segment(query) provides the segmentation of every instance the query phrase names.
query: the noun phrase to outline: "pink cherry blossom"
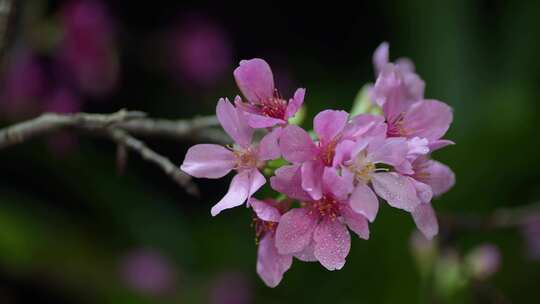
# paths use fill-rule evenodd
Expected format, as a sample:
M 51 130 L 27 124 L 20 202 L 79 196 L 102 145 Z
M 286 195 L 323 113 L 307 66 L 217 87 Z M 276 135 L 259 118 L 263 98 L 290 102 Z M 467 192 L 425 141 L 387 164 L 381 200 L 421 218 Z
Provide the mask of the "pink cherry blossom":
M 280 168 L 271 179 L 272 188 L 302 202 L 302 207 L 290 210 L 281 217 L 276 232 L 276 246 L 280 254 L 294 254 L 299 260 L 310 261 L 318 260 L 327 270 L 338 270 L 343 267 L 350 248 L 350 235 L 347 227 L 356 233 L 360 238 L 369 239 L 368 221 L 364 216 L 351 209 L 348 200 L 348 194 L 351 190 L 333 168 L 325 167 L 322 177 L 323 192 L 321 198 L 316 200 L 312 199 L 308 193 L 303 190 L 299 177 L 301 169 L 301 165 L 291 165 Z
M 256 216 L 254 220 L 258 245 L 257 272 L 266 285 L 270 287 L 276 287 L 282 279 L 284 273 L 292 266 L 292 255 L 284 255 L 279 253 L 275 245 L 275 231 L 282 214 L 285 211 L 283 207 L 284 203 L 280 203 L 273 200 L 268 200 L 263 201 L 252 198 L 250 204 L 254 211 Z
M 181 169 L 192 176 L 200 178 L 221 178 L 234 169 L 237 173 L 233 178 L 227 193 L 211 210 L 213 216 L 219 214 L 222 210 L 232 208 L 240 205 L 247 201 L 255 192 L 265 184 L 266 180 L 259 170 L 264 164 L 266 160 L 274 159 L 279 157 L 279 151 L 277 145 L 280 129 L 275 130 L 269 133 L 261 140 L 260 144 L 252 144 L 253 129 L 247 125 L 243 112 L 234 107 L 227 99 L 220 99 L 216 110 L 218 119 L 226 132 L 234 140 L 235 144 L 232 148 L 228 148 L 213 144 L 201 144 L 191 147 L 187 153 Z
M 318 141 L 315 144 L 307 132 L 298 126 L 292 125 L 285 127 L 282 132 L 279 143 L 283 158 L 294 164 L 299 164 L 301 168 L 301 180 L 302 188 L 314 199 L 320 199 L 322 196 L 322 176 L 324 168 L 332 165 L 336 146 L 342 139 L 342 135 L 348 120 L 348 113 L 344 111 L 326 110 L 316 115 L 314 119 L 314 130 L 318 137 Z
M 447 144 L 447 142 L 437 143 L 448 129 L 453 117 L 451 108 L 444 103 L 436 100 L 424 99 L 425 82 L 414 72 L 414 65 L 409 59 L 399 59 L 395 64 L 389 63 L 388 54 L 388 43 L 383 43 L 376 50 L 373 57 L 377 78 L 376 82 L 371 92 L 372 98 L 382 109 L 388 126 L 387 132 L 389 137 L 401 137 L 412 138 L 416 137 L 425 138 L 435 146 Z
M 424 81 L 415 72 L 415 67 L 413 62 L 407 58 L 399 58 L 393 64 L 396 70 L 398 70 L 401 77 L 401 80 L 404 84 L 400 93 L 408 99 L 415 101 L 423 99 L 425 87 Z M 373 64 L 375 68 L 375 76 L 378 77 L 386 69 L 388 64 L 392 62 L 389 61 L 389 45 L 387 42 L 383 42 L 375 51 L 373 57 Z
M 257 58 L 249 60 L 242 60 L 234 72 L 234 75 L 237 85 L 247 100 L 246 104 L 240 99 L 235 100 L 236 105 L 244 111 L 249 125 L 254 128 L 266 128 L 286 124 L 289 118 L 293 117 L 300 108 L 303 103 L 305 93 L 305 89 L 301 88 L 297 89 L 293 97 L 288 101 L 281 97 L 274 84 L 274 78 L 270 67 L 267 62 L 262 59 Z
M 410 138 L 417 137 L 426 138 L 431 142 L 437 141 L 446 133 L 453 118 L 452 111 L 450 107 L 444 103 L 436 100 L 431 100 L 417 99 L 416 96 L 410 96 L 407 92 L 407 84 L 402 73 L 399 68 L 389 63 L 378 77 L 373 90 L 373 96 L 378 105 L 381 106 L 388 125 L 388 130 L 387 132 L 389 137 L 403 137 Z
M 334 166 L 339 167 L 344 178 L 353 188 L 350 198 L 351 209 L 363 215 L 370 221 L 374 221 L 378 211 L 378 200 L 376 194 L 388 202 L 393 207 L 408 211 L 412 211 L 420 202 L 417 196 L 416 190 L 406 176 L 394 171 L 388 171 L 394 167 L 413 167 L 409 165 L 402 165 L 409 162 L 406 157 L 409 150 L 408 141 L 404 138 L 388 138 L 380 135 L 378 136 L 361 138 L 356 141 L 344 140 L 337 146 L 334 161 Z

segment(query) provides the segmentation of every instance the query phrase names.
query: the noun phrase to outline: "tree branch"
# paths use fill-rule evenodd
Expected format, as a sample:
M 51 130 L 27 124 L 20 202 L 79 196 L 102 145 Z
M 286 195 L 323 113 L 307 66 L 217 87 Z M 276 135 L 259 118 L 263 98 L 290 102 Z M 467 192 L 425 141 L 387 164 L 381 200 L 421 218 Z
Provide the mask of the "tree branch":
M 130 149 L 140 154 L 140 156 L 145 160 L 154 163 L 159 167 L 169 176 L 181 186 L 190 194 L 198 196 L 199 194 L 198 188 L 191 181 L 191 177 L 183 172 L 167 158 L 157 153 L 151 149 L 144 143 L 128 134 L 127 132 L 120 129 L 111 129 L 108 133 L 111 138 L 117 143 Z
M 186 140 L 200 140 L 221 143 L 229 143 L 228 137 L 219 129 L 215 128 L 219 123 L 215 116 L 199 117 L 189 120 L 172 120 L 147 118 L 144 112 L 121 110 L 111 114 L 95 114 L 83 113 L 67 114 L 45 113 L 36 118 L 0 129 L 0 149 L 26 142 L 30 139 L 48 134 L 63 129 L 69 128 L 107 136 L 118 144 L 119 148 L 127 148 L 140 154 L 143 159 L 153 163 L 159 167 L 190 194 L 197 195 L 198 191 L 196 185 L 192 183 L 191 177 L 184 173 L 168 159 L 149 148 L 145 143 L 132 136 L 132 134 L 146 136 L 163 137 Z

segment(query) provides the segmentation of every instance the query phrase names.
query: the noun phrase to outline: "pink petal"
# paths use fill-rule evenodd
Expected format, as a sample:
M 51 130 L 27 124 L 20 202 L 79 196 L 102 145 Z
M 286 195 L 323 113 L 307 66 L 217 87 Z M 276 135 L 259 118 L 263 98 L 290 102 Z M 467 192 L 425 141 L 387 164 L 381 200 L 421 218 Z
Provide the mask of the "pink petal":
M 352 150 L 351 151 L 351 157 L 353 160 L 357 157 L 359 153 L 365 151 L 368 146 L 368 145 L 374 141 L 376 141 L 380 139 L 377 137 L 361 137 L 356 141 L 354 146 Z M 380 141 L 382 142 L 383 140 L 381 137 Z M 385 134 L 383 138 L 387 137 L 386 136 Z
M 454 142 L 450 140 L 446 140 L 442 139 L 443 140 L 439 140 L 433 141 L 428 144 L 428 149 L 429 147 L 430 151 L 435 151 L 450 145 L 455 145 L 455 142 Z
M 313 238 L 315 242 L 315 246 L 314 255 L 323 266 L 329 270 L 339 270 L 344 266 L 346 258 L 350 249 L 350 235 L 345 225 L 336 219 L 326 218 L 317 225 L 313 234 Z
M 282 279 L 284 274 L 292 265 L 292 255 L 280 255 L 275 246 L 275 240 L 272 234 L 267 234 L 260 240 L 258 248 L 257 267 L 257 272 L 266 285 L 273 288 L 277 286 Z
M 428 185 L 424 183 L 420 182 L 416 180 L 411 177 L 409 177 L 409 179 L 414 186 L 416 190 L 419 200 L 423 203 L 430 203 L 433 196 L 432 188 Z
M 346 200 L 348 196 L 353 190 L 353 185 L 352 180 L 346 178 L 337 174 L 337 170 L 335 168 L 325 167 L 323 173 L 322 179 L 323 183 L 323 191 L 326 193 L 331 193 L 336 199 L 341 200 Z
M 303 201 L 308 201 L 312 200 L 310 195 L 302 189 L 302 177 L 301 172 L 300 165 L 290 165 L 281 167 L 275 171 L 275 176 L 270 178 L 271 187 L 275 190 L 284 194 L 292 198 Z
M 305 95 L 305 89 L 303 88 L 298 88 L 294 94 L 293 98 L 289 100 L 289 102 L 286 109 L 285 118 L 288 119 L 294 116 L 298 110 L 299 110 L 303 103 Z
M 425 83 L 418 75 L 414 73 L 414 66 L 410 60 L 408 64 L 403 61 L 399 63 L 399 68 L 404 71 L 403 76 L 403 81 L 406 88 L 406 95 L 408 99 L 415 100 L 419 100 L 423 99 L 424 95 L 425 87 Z M 409 65 L 409 64 L 413 66 L 405 67 L 405 65 Z
M 211 212 L 212 216 L 216 216 L 218 214 L 223 210 L 235 207 L 240 205 L 244 203 L 247 199 L 249 195 L 250 185 L 250 180 L 249 171 L 245 171 L 239 173 L 233 177 L 228 191 L 224 197 L 215 205 L 212 207 Z
M 376 49 L 373 55 L 373 64 L 375 68 L 375 75 L 377 76 L 389 62 L 389 44 L 386 42 L 382 42 Z
M 373 97 L 377 104 L 383 108 L 384 115 L 391 124 L 401 115 L 409 109 L 412 104 L 418 101 L 417 99 L 408 98 L 407 93 L 407 89 L 404 82 L 402 71 L 393 64 L 387 64 L 380 73 L 377 79 L 372 92 Z
M 378 144 L 374 144 L 379 141 L 374 141 L 370 142 L 368 149 L 368 161 L 375 163 L 384 163 L 389 165 L 396 166 L 407 160 L 406 158 L 409 150 L 409 147 L 405 138 L 387 138 Z
M 324 165 L 321 161 L 314 160 L 303 162 L 301 167 L 302 181 L 302 188 L 315 200 L 319 200 L 322 196 L 322 178 L 324 170 Z
M 362 215 L 352 210 L 351 207 L 346 204 L 343 204 L 339 207 L 343 218 L 346 225 L 361 238 L 366 240 L 369 239 L 370 234 L 368 220 Z
M 254 169 L 255 170 L 248 170 L 240 172 L 233 177 L 228 192 L 217 204 L 212 207 L 211 212 L 212 216 L 215 216 L 225 209 L 229 209 L 241 205 L 265 183 L 265 178 L 258 170 Z
M 344 128 L 347 122 L 348 118 L 348 113 L 344 111 L 330 110 L 326 110 L 317 114 L 314 119 L 314 130 L 318 137 L 321 142 L 325 144 L 333 140 Z
M 409 149 L 408 153 L 408 157 L 413 156 L 413 159 L 417 157 L 414 156 L 427 155 L 430 151 L 429 145 L 429 141 L 426 138 L 414 137 L 408 140 L 407 141 L 408 149 Z
M 254 198 L 250 198 L 249 203 L 252 208 L 256 214 L 258 218 L 264 221 L 271 222 L 278 222 L 281 217 L 279 210 L 272 205 L 264 201 L 259 200 Z
M 281 217 L 276 232 L 276 246 L 280 254 L 291 254 L 301 252 L 311 241 L 313 232 L 317 223 L 317 217 L 306 208 L 296 208 L 290 210 Z
M 352 158 L 351 153 L 356 144 L 355 143 L 354 141 L 350 140 L 343 140 L 336 146 L 334 154 L 333 165 L 335 167 L 339 165 L 343 165 L 344 164 Z
M 257 191 L 266 183 L 266 179 L 263 174 L 256 169 L 254 169 L 249 171 L 250 173 L 250 182 L 249 197 L 250 197 Z
M 344 132 L 343 138 L 346 138 L 354 140 L 361 136 L 378 136 L 385 135 L 387 131 L 387 126 L 384 117 L 377 115 L 363 114 L 355 116 L 351 119 L 351 123 L 348 124 Z
M 257 103 L 263 100 L 273 97 L 274 91 L 274 81 L 271 69 L 267 62 L 261 59 L 256 58 L 249 60 L 244 60 L 240 61 L 240 66 L 235 69 L 233 73 L 237 84 L 245 97 L 252 103 Z
M 452 109 L 449 106 L 442 102 L 434 100 L 425 100 L 415 103 L 405 115 L 403 119 L 403 128 L 407 131 L 407 136 L 411 137 L 415 136 L 424 137 L 431 141 L 439 140 L 447 131 L 453 119 Z
M 426 160 L 427 163 L 423 166 L 422 165 L 422 170 L 416 179 L 430 186 L 432 188 L 434 196 L 438 196 L 448 191 L 455 183 L 455 176 L 452 170 L 447 166 L 437 161 L 433 160 Z
M 280 128 L 276 128 L 264 136 L 261 140 L 258 146 L 259 148 L 259 158 L 262 160 L 271 160 L 279 158 L 281 155 L 279 144 L 279 139 L 281 135 L 282 129 Z
M 233 140 L 244 148 L 248 147 L 251 143 L 253 133 L 253 129 L 248 126 L 246 119 L 243 114 L 243 112 L 238 110 L 230 103 L 228 99 L 221 98 L 218 102 L 216 109 L 216 114 L 220 123 L 225 131 Z
M 224 147 L 212 144 L 200 144 L 192 147 L 187 151 L 184 161 L 180 168 L 183 171 L 192 176 L 199 178 L 220 178 L 224 176 L 232 170 L 236 163 L 236 159 L 233 153 Z
M 275 118 L 261 115 L 254 113 L 244 112 L 245 117 L 246 115 L 247 123 L 248 125 L 253 128 L 269 128 L 278 125 L 286 124 L 285 120 Z
M 288 161 L 295 163 L 300 163 L 309 160 L 313 159 L 318 153 L 318 149 L 312 140 L 307 132 L 303 129 L 297 126 L 293 125 L 288 125 L 282 132 L 280 139 L 280 147 L 283 157 Z
M 398 58 L 395 62 L 396 66 L 398 66 L 400 70 L 401 70 L 405 73 L 406 73 L 410 74 L 415 72 L 415 67 L 413 62 L 408 58 L 401 57 L 403 58 Z
M 434 211 L 430 203 L 422 203 L 417 206 L 411 213 L 413 217 L 415 223 L 418 229 L 423 233 L 426 238 L 431 239 L 438 234 L 439 227 L 437 219 Z
M 300 260 L 306 262 L 313 262 L 317 261 L 317 259 L 314 254 L 315 246 L 315 242 L 312 240 L 303 250 L 299 252 L 294 254 L 294 258 L 295 257 Z
M 390 206 L 411 212 L 420 202 L 416 194 L 416 190 L 413 184 L 409 181 L 407 177 L 398 174 L 394 172 L 390 172 L 388 173 L 377 173 L 372 175 L 372 184 L 376 193 L 382 198 L 386 200 Z
M 378 200 L 376 196 L 371 189 L 367 185 L 358 183 L 354 189 L 349 199 L 349 202 L 351 209 L 357 213 L 364 215 L 370 222 L 373 222 L 377 214 L 379 206 Z

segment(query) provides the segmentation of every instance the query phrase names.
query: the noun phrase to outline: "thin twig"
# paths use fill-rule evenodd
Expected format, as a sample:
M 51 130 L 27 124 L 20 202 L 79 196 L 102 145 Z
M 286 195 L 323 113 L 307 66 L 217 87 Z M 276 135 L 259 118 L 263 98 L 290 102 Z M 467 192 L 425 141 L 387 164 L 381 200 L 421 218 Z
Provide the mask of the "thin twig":
M 151 149 L 143 142 L 130 135 L 125 131 L 112 128 L 108 133 L 113 140 L 120 145 L 122 145 L 140 154 L 141 157 L 145 160 L 153 163 L 160 167 L 161 169 L 181 186 L 189 193 L 193 195 L 199 195 L 198 188 L 191 181 L 191 177 L 183 172 L 167 158 L 157 153 Z

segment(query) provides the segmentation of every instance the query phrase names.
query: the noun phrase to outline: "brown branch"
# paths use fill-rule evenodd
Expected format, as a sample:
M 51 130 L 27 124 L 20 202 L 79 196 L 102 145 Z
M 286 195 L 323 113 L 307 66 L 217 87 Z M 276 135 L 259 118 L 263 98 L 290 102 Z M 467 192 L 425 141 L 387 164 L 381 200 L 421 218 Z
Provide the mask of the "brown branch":
M 131 135 L 136 135 L 165 137 L 186 140 L 200 140 L 221 143 L 229 143 L 228 137 L 221 130 L 212 127 L 219 125 L 215 116 L 199 117 L 189 120 L 172 120 L 147 118 L 144 112 L 121 110 L 111 114 L 96 114 L 82 113 L 68 114 L 46 113 L 36 118 L 7 127 L 0 130 L 0 149 L 25 142 L 33 138 L 45 135 L 62 129 L 69 128 L 107 136 L 117 143 L 120 149 L 127 148 L 140 154 L 143 159 L 153 163 L 159 167 L 190 194 L 197 195 L 199 190 L 192 182 L 191 177 L 184 173 L 167 158 L 150 149 L 147 145 Z M 119 153 L 119 159 L 126 158 Z

